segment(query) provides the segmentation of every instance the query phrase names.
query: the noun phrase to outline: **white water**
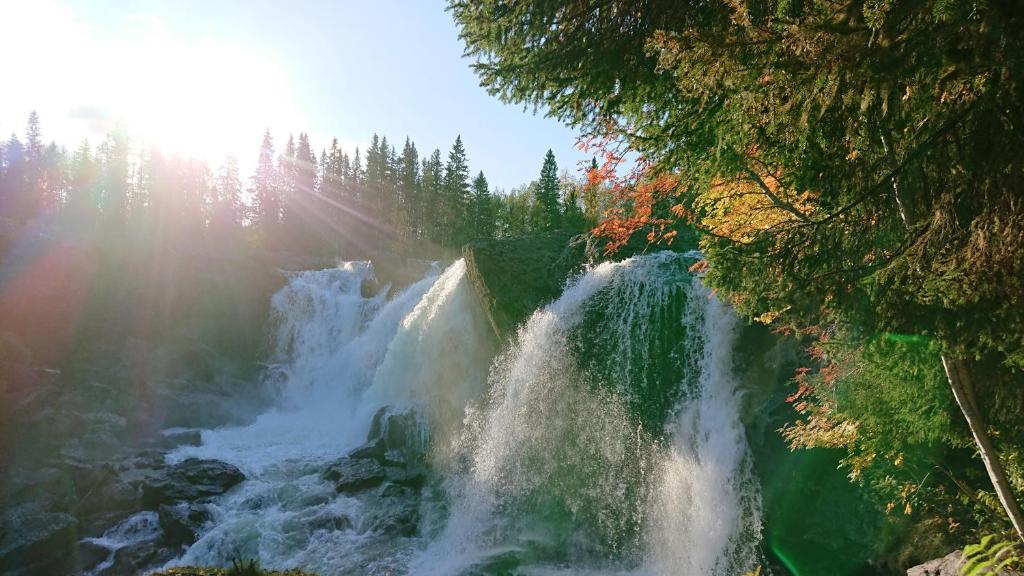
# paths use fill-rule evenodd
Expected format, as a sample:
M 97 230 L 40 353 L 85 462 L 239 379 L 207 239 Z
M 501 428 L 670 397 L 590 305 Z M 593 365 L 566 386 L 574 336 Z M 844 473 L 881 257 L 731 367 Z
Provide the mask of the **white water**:
M 372 268 L 367 263 L 347 263 L 337 269 L 299 273 L 272 299 L 279 358 L 285 373 L 280 406 L 264 414 L 249 426 L 205 431 L 202 446 L 181 448 L 169 456 L 171 463 L 190 457 L 218 459 L 235 465 L 244 471 L 248 479 L 216 503 L 213 525 L 174 565 L 226 565 L 236 557 L 257 558 L 264 567 L 303 567 L 321 574 L 387 572 L 404 547 L 401 542 L 380 543 L 374 537 L 375 514 L 362 499 L 336 494 L 333 486 L 319 476 L 324 466 L 364 442 L 374 413 L 385 404 L 424 407 L 427 414 L 449 414 L 455 397 L 469 398 L 484 385 L 494 340 L 473 300 L 461 260 L 439 275 L 430 275 L 387 302 L 383 293 L 366 299 L 360 294 L 363 281 L 372 277 Z
M 698 282 L 678 275 L 681 255 L 665 253 L 597 266 L 568 288 L 556 302 L 537 312 L 520 331 L 513 346 L 497 363 L 492 375 L 489 405 L 472 416 L 465 441 L 472 462 L 464 474 L 449 483 L 454 509 L 445 531 L 414 564 L 415 572 L 452 575 L 474 565 L 500 571 L 502 556 L 526 559 L 511 561 L 514 567 L 541 558 L 540 566 L 526 566 L 529 572 L 548 573 L 574 567 L 581 573 L 633 571 L 645 574 L 738 574 L 754 566 L 760 529 L 758 490 L 750 471 L 744 432 L 738 418 L 738 399 L 730 369 L 735 317 Z M 652 308 L 666 307 L 682 280 L 687 299 L 685 316 L 676 320 L 691 328 L 683 346 L 698 355 L 688 368 L 696 371 L 697 389 L 686 391 L 662 443 L 630 417 L 625 397 L 631 388 L 645 383 L 628 380 L 632 363 L 647 361 L 647 343 L 656 327 L 647 326 Z M 572 351 L 572 338 L 608 338 L 619 361 L 612 371 L 609 390 L 593 389 L 594 374 L 583 373 Z M 578 333 L 589 302 L 603 292 L 601 334 Z M 556 515 L 565 527 L 549 519 Z
M 753 566 L 759 537 L 759 496 L 751 474 L 730 361 L 736 318 L 685 272 L 683 256 L 662 253 L 595 267 L 575 281 L 558 300 L 538 312 L 524 325 L 510 348 L 495 358 L 495 343 L 470 290 L 462 260 L 439 276 L 426 278 L 387 302 L 383 294 L 364 298 L 360 288 L 373 269 L 362 263 L 295 275 L 273 301 L 278 353 L 284 376 L 280 405 L 246 427 L 204 431 L 202 446 L 183 448 L 169 456 L 172 462 L 192 456 L 219 459 L 239 466 L 249 479 L 214 503 L 214 520 L 197 543 L 172 564 L 228 564 L 235 557 L 258 558 L 264 567 L 302 567 L 323 574 L 457 574 L 470 570 L 542 573 L 737 574 Z M 384 537 L 374 523 L 385 503 L 375 496 L 341 496 L 319 474 L 325 465 L 364 442 L 372 415 L 382 406 L 416 409 L 431 435 L 430 461 L 436 477 L 424 494 L 417 537 Z M 637 368 L 650 362 L 651 311 L 669 310 L 681 291 L 685 292 L 685 311 L 668 321 L 688 328 L 679 348 L 687 374 L 682 378 L 678 403 L 664 430 L 648 430 L 631 414 L 631 393 L 652 384 L 637 379 Z M 602 371 L 580 362 L 576 355 L 579 338 L 603 339 L 603 349 L 616 359 Z M 596 333 L 586 333 L 587 317 L 600 315 Z
M 137 544 L 157 539 L 162 535 L 157 513 L 150 511 L 144 511 L 133 515 L 109 529 L 100 538 L 86 538 L 82 540 L 109 550 L 107 558 L 86 575 L 101 574 L 114 565 L 115 555 L 118 550 Z

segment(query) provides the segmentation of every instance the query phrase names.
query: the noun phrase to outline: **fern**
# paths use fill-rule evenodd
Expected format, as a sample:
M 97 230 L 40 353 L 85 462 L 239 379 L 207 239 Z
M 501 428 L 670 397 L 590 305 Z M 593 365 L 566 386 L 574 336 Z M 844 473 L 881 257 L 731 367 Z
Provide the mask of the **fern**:
M 961 575 L 966 576 L 978 576 L 999 574 L 1004 570 L 1018 566 L 1022 560 L 1019 549 L 1016 543 L 1012 541 L 997 540 L 995 535 L 985 535 L 978 544 L 965 546 L 963 554 L 964 564 L 961 569 Z

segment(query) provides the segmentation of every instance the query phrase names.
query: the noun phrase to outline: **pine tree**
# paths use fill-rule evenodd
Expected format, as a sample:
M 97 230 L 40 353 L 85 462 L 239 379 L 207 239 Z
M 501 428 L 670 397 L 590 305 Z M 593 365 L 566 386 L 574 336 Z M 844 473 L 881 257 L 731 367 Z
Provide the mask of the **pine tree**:
M 477 238 L 493 238 L 496 230 L 495 213 L 491 193 L 486 179 L 482 170 L 472 182 L 472 208 L 471 212 L 473 221 L 473 236 Z
M 294 137 L 290 134 L 283 153 L 279 156 L 277 173 L 279 178 L 280 204 L 280 222 L 284 224 L 288 223 L 292 217 L 290 213 L 294 207 L 296 191 L 298 184 L 298 175 L 296 169 L 296 147 Z
M 442 191 L 443 195 L 441 224 L 443 228 L 441 244 L 443 248 L 449 248 L 461 244 L 468 238 L 470 231 L 470 220 L 467 215 L 469 202 L 469 170 L 467 162 L 465 149 L 460 136 L 457 137 L 449 154 L 445 167 Z
M 362 196 L 361 188 L 365 179 L 365 172 L 360 155 L 360 150 L 357 146 L 351 164 L 348 179 L 352 190 L 351 194 L 353 198 L 361 200 Z
M 561 226 L 561 210 L 559 202 L 559 182 L 557 170 L 557 165 L 553 152 L 549 149 L 545 156 L 538 183 L 537 198 L 543 210 L 543 228 L 548 230 L 555 229 Z
M 214 232 L 214 236 L 220 236 L 240 230 L 243 222 L 242 186 L 237 158 L 228 155 L 225 159 L 218 176 L 216 188 L 216 200 L 210 225 Z
M 45 193 L 43 200 L 43 208 L 48 211 L 55 211 L 62 207 L 68 183 L 67 151 L 62 147 L 58 147 L 55 142 L 51 142 L 46 148 L 43 154 L 43 189 Z
M 423 160 L 421 183 L 423 230 L 423 237 L 437 244 L 441 244 L 443 240 L 443 208 L 442 204 L 443 170 L 440 149 L 435 149 L 429 158 Z
M 583 231 L 588 227 L 583 209 L 581 206 L 578 191 L 579 187 L 568 178 L 563 179 L 564 198 L 563 202 L 564 210 L 562 216 L 562 222 L 567 229 L 575 231 Z
M 26 138 L 24 150 L 25 170 L 25 188 L 21 191 L 19 204 L 16 209 L 17 217 L 27 220 L 35 216 L 43 205 L 46 193 L 45 188 L 44 146 L 42 141 L 39 117 L 34 109 L 29 115 L 26 128 Z
M 3 175 L 0 191 L 0 217 L 13 219 L 16 221 L 21 219 L 24 204 L 23 195 L 26 188 L 26 174 L 25 147 L 13 132 L 3 148 L 4 153 L 2 161 Z
M 253 213 L 251 219 L 252 224 L 265 235 L 271 233 L 280 221 L 281 213 L 280 183 L 281 179 L 275 166 L 275 154 L 272 137 L 268 128 L 264 134 L 260 149 L 257 167 L 252 179 Z
M 91 226 L 94 221 L 98 204 L 96 196 L 96 190 L 98 175 L 98 168 L 88 140 L 84 140 L 74 153 L 71 160 L 70 177 L 67 194 L 64 206 L 71 222 L 80 226 Z
M 399 199 L 402 211 L 407 216 L 407 226 L 408 230 L 406 235 L 408 239 L 420 239 L 422 229 L 422 210 L 420 194 L 420 167 L 418 153 L 414 143 L 407 137 L 398 163 L 399 165 L 398 181 Z
M 107 231 L 116 231 L 125 224 L 128 212 L 129 164 L 129 144 L 127 134 L 121 130 L 116 130 L 109 134 L 99 150 L 102 178 L 101 207 L 105 219 L 108 223 Z

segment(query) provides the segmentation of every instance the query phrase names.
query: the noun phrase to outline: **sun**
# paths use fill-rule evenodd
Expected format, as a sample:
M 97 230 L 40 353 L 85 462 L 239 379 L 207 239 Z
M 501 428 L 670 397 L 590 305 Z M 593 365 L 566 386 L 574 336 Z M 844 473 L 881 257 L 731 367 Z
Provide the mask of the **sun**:
M 38 110 L 51 137 L 74 142 L 86 138 L 95 143 L 112 130 L 125 128 L 136 148 L 155 146 L 165 153 L 202 159 L 215 167 L 227 154 L 255 158 L 263 131 L 269 127 L 275 134 L 308 128 L 294 106 L 287 66 L 270 45 L 253 45 L 229 34 L 202 37 L 149 14 L 128 12 L 100 21 L 89 21 L 68 4 L 47 0 L 0 0 L 0 52 L 17 56 L 5 60 L 5 78 L 17 79 L 18 90 L 0 90 L 0 115 L 23 119 L 30 110 Z
M 156 146 L 164 152 L 202 159 L 216 165 L 227 154 L 238 155 L 256 149 L 263 130 L 268 127 L 286 126 L 296 121 L 287 89 L 288 83 L 282 67 L 272 59 L 235 46 L 206 42 L 193 44 L 161 39 L 141 45 L 124 75 L 116 82 L 118 95 L 111 99 L 120 100 L 118 114 L 130 132 L 144 145 Z

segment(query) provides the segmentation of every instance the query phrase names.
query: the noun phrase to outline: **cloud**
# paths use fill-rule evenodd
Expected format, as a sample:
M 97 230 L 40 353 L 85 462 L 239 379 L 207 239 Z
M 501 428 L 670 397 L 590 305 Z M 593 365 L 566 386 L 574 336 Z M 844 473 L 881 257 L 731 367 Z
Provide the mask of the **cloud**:
M 81 105 L 73 108 L 67 114 L 68 118 L 84 123 L 90 133 L 97 134 L 104 134 L 114 129 L 116 124 L 115 118 L 111 112 L 99 106 L 91 105 Z

